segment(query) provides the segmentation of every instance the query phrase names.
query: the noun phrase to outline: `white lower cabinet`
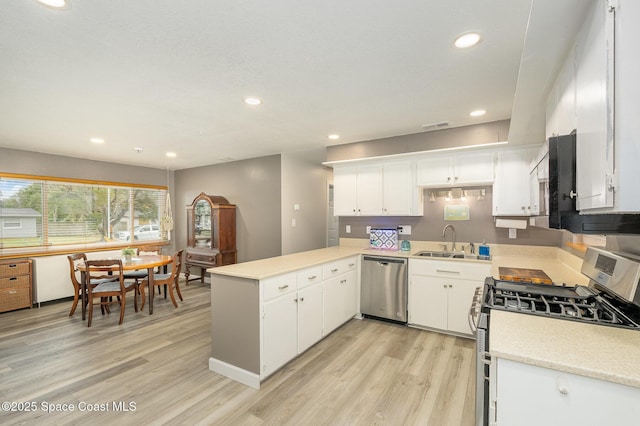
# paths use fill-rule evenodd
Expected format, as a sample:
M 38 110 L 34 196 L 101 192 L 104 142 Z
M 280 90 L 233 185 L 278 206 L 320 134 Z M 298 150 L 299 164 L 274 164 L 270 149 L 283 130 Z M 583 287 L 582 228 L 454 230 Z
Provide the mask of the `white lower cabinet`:
M 459 334 L 472 335 L 468 320 L 468 313 L 476 288 L 483 285 L 485 278 L 491 274 L 491 263 L 483 263 L 459 261 L 445 261 L 414 259 L 409 259 L 409 324 Z
M 640 417 L 640 389 L 620 384 L 503 359 L 494 359 L 496 378 L 490 383 L 493 387 L 490 413 L 496 417 L 490 419 L 489 423 L 499 425 L 518 425 L 522 426 L 533 425 L 625 425 L 638 424 Z
M 358 295 L 356 271 L 352 271 L 330 278 L 323 283 L 323 335 L 327 335 L 354 316 L 357 312 L 357 301 Z
M 318 283 L 308 287 L 298 290 L 297 299 L 297 323 L 298 327 L 297 334 L 297 352 L 298 354 L 303 352 L 321 339 L 323 323 L 322 319 L 323 293 L 322 283 Z
M 359 258 L 355 256 L 263 280 L 260 283 L 262 295 L 261 336 L 261 379 L 265 378 L 316 343 L 329 333 L 355 315 L 358 309 L 357 267 Z
M 263 351 L 262 374 L 268 376 L 297 355 L 297 312 L 296 293 L 294 292 L 270 301 L 263 303 Z

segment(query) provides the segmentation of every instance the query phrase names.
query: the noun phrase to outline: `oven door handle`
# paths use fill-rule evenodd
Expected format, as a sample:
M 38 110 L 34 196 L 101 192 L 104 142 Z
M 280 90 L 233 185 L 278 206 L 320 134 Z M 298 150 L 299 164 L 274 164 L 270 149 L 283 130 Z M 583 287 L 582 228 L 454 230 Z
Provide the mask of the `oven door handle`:
M 483 288 L 481 287 L 477 287 L 474 293 L 472 304 L 469 310 L 468 316 L 468 320 L 470 328 L 473 334 L 476 335 L 477 331 L 477 324 L 476 320 L 481 302 L 481 295 Z

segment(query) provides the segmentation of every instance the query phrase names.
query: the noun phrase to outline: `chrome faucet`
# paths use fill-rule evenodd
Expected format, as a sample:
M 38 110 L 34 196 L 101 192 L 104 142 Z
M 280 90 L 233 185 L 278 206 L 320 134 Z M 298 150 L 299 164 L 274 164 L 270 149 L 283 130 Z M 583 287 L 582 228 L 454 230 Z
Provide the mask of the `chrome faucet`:
M 446 231 L 446 230 L 450 228 L 452 232 L 452 251 L 456 251 L 456 246 L 455 229 L 451 224 L 447 224 L 444 228 L 442 232 L 442 236 L 444 239 Z

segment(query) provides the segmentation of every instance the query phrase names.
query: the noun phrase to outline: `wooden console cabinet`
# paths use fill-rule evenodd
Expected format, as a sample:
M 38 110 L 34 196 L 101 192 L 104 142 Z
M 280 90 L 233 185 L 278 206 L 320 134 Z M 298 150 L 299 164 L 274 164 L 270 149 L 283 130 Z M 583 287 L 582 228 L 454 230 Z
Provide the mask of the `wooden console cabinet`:
M 0 260 L 0 312 L 4 312 L 24 308 L 32 308 L 32 260 L 28 259 L 22 259 L 18 260 Z
M 202 193 L 194 199 L 191 205 L 187 206 L 187 247 L 185 251 L 185 278 L 187 282 L 194 269 L 200 277 L 201 282 L 204 282 L 205 269 L 213 267 L 237 263 L 236 236 L 236 205 L 230 204 L 225 197 L 208 195 Z

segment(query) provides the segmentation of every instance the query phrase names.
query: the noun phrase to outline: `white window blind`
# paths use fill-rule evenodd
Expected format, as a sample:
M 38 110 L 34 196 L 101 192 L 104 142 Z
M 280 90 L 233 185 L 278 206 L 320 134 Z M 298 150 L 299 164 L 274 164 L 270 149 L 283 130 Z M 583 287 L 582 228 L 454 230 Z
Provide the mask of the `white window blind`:
M 160 219 L 163 213 L 164 203 L 167 191 L 163 189 L 149 188 L 123 184 L 95 183 L 85 183 L 60 179 L 24 179 L 0 175 L 0 218 L 3 226 L 0 226 L 0 248 L 36 247 L 41 246 L 45 247 L 70 245 L 97 246 L 133 241 L 161 241 L 167 238 L 160 230 Z M 21 227 L 14 226 L 19 222 Z

